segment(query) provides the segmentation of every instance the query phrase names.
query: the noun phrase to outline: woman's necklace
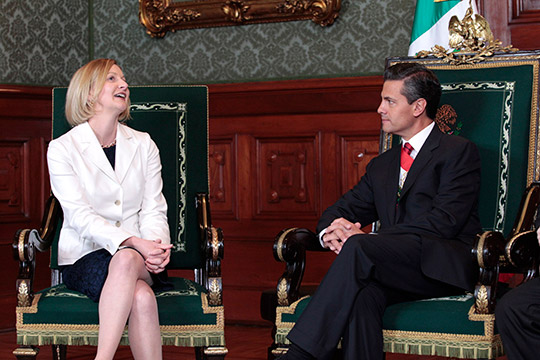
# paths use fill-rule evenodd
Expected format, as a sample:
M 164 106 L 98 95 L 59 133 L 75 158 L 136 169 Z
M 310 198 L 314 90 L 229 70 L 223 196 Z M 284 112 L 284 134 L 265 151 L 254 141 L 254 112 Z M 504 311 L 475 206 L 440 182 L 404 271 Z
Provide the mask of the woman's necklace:
M 116 145 L 116 138 L 114 141 L 107 145 L 101 145 L 101 147 L 105 149 L 108 148 L 109 148 Z

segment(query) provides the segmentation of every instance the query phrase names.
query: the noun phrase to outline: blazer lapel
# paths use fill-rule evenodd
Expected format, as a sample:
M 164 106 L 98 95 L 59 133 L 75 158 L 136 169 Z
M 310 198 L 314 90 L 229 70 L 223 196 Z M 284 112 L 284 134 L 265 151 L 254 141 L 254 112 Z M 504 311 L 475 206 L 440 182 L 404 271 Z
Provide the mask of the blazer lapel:
M 101 146 L 89 124 L 87 122 L 77 126 L 78 131 L 75 133 L 76 141 L 81 145 L 81 151 L 87 160 L 88 159 L 93 163 L 107 176 L 116 181 L 117 177 Z
M 401 191 L 401 197 L 405 196 L 408 191 L 417 178 L 422 172 L 422 170 L 428 163 L 431 159 L 433 155 L 433 151 L 439 146 L 441 137 L 444 135 L 438 128 L 436 124 L 432 131 L 426 140 L 420 151 L 417 155 L 407 175 L 405 182 Z
M 139 144 L 133 136 L 127 130 L 125 125 L 119 124 L 117 132 L 117 146 L 115 166 L 115 170 L 118 181 L 122 183 L 130 167 L 137 152 Z

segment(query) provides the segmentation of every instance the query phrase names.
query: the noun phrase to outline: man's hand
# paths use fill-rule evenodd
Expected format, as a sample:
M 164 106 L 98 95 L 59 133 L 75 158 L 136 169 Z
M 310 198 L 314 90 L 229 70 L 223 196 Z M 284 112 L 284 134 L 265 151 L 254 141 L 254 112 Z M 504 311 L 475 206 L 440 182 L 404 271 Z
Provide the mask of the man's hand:
M 358 234 L 365 234 L 361 229 L 361 224 L 357 222 L 353 223 L 343 218 L 338 218 L 333 221 L 330 226 L 327 227 L 325 232 L 322 237 L 323 243 L 325 248 L 328 248 L 338 254 L 344 244 L 350 236 Z
M 540 246 L 540 228 L 538 228 L 537 231 L 537 238 Z

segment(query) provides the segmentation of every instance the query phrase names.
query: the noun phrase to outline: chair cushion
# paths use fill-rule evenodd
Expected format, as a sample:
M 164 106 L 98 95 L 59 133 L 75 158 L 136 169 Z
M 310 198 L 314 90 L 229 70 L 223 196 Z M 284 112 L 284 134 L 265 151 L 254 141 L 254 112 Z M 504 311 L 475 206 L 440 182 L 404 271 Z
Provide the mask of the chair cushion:
M 384 350 L 388 352 L 410 354 L 443 356 L 468 359 L 485 358 L 491 359 L 503 355 L 502 343 L 495 327 L 495 319 L 493 314 L 487 315 L 473 314 L 474 298 L 470 295 L 456 296 L 401 303 L 390 306 L 386 309 L 383 319 Z M 276 312 L 276 328 L 275 342 L 279 345 L 285 345 L 290 344 L 286 336 L 309 302 L 310 297 L 305 297 L 288 306 L 278 306 Z
M 40 345 L 53 344 L 76 345 L 97 345 L 99 325 L 98 320 L 98 304 L 79 292 L 68 290 L 65 285 L 61 284 L 38 292 L 30 307 L 17 307 L 17 343 L 24 345 Z M 174 289 L 156 293 L 163 344 L 179 346 L 224 346 L 224 317 L 223 306 L 212 306 L 208 304 L 206 292 L 199 284 L 187 279 L 170 277 Z M 127 326 L 121 341 L 122 345 L 128 345 Z

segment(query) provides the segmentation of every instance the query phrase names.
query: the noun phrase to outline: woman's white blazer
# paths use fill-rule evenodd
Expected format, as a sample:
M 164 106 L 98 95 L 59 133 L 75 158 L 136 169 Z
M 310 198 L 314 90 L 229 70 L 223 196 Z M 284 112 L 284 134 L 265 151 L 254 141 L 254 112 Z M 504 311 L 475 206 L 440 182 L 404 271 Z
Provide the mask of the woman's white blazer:
M 161 166 L 159 150 L 148 134 L 134 130 L 119 123 L 117 131 L 115 168 L 113 169 L 93 131 L 88 123 L 82 123 L 60 137 L 50 142 L 47 157 L 52 191 L 61 204 L 64 216 L 58 247 L 58 265 L 70 265 L 93 250 L 106 249 L 112 254 L 116 252 L 122 242 L 131 236 L 135 236 L 149 240 L 161 239 L 162 243 L 170 243 L 170 234 L 166 216 L 167 206 L 162 190 Z

